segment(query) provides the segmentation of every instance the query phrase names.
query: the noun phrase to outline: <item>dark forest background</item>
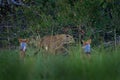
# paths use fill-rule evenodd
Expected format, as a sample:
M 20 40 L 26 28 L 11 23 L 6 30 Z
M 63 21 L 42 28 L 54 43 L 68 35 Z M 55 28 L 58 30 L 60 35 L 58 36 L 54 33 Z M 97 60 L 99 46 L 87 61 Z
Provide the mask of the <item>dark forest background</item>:
M 100 41 L 106 42 L 107 41 L 113 41 L 117 39 L 119 37 L 120 33 L 120 1 L 118 0 L 33 0 L 13 0 L 20 4 L 17 4 L 13 2 L 10 3 L 11 0 L 1 0 L 0 5 L 0 41 L 1 47 L 5 47 L 9 45 L 18 45 L 18 38 L 28 38 L 31 36 L 36 36 L 40 35 L 42 37 L 46 35 L 54 34 L 67 33 L 73 35 L 77 42 L 78 41 L 79 41 L 82 35 L 82 32 L 80 31 L 84 31 L 85 32 L 84 37 L 85 38 L 92 36 L 94 44 L 96 45 L 99 44 Z

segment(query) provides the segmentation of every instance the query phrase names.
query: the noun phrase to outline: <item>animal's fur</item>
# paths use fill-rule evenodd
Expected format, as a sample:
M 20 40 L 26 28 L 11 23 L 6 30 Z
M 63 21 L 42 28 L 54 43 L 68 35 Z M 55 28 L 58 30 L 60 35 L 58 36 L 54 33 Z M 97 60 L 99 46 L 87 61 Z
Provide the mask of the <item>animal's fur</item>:
M 55 54 L 56 53 L 61 50 L 69 51 L 63 46 L 69 44 L 76 42 L 75 41 L 73 37 L 73 36 L 66 34 L 57 34 L 59 35 L 51 36 L 46 36 L 38 40 L 34 40 L 37 42 L 37 46 L 40 48 L 42 48 L 46 50 L 47 52 Z M 37 52 L 38 52 L 38 51 L 37 50 Z
M 43 37 L 40 43 L 40 46 L 45 49 L 45 50 L 50 52 L 51 53 L 55 53 L 58 51 L 56 50 L 64 49 L 65 51 L 65 49 L 64 45 L 67 44 L 74 43 L 75 41 L 73 37 L 73 36 L 66 34 L 58 34 L 60 35 L 51 36 L 47 36 Z

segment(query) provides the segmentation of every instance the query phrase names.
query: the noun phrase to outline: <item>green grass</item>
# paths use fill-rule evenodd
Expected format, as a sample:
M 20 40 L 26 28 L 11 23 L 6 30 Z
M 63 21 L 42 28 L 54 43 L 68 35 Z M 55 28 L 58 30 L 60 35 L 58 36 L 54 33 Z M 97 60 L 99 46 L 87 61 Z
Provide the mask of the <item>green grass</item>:
M 120 80 L 120 59 L 119 61 L 120 56 L 120 52 L 119 47 L 116 51 L 107 49 L 99 48 L 94 48 L 92 51 L 91 57 L 90 59 L 83 53 L 81 48 L 79 46 L 75 47 L 71 47 L 70 50 L 70 54 L 66 56 L 58 55 L 52 55 L 48 54 L 42 55 L 41 52 L 36 56 L 31 56 L 33 55 L 26 56 L 24 61 L 19 59 L 19 51 L 17 50 L 4 50 L 0 51 L 0 80 Z M 32 49 L 28 49 L 27 54 L 32 54 L 34 51 Z

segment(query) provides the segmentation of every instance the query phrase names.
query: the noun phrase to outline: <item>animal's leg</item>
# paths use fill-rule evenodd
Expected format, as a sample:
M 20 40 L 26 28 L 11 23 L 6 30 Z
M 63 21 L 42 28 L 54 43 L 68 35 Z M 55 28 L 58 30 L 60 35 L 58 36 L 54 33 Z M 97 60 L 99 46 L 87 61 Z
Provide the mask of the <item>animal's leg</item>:
M 54 49 L 56 50 L 63 47 L 63 44 L 61 44 Z
M 65 55 L 69 54 L 69 50 L 64 47 L 61 47 L 66 51 Z
M 61 49 L 55 50 L 61 53 L 63 53 L 63 55 L 67 55 L 69 52 L 69 50 L 64 47 L 59 48 Z

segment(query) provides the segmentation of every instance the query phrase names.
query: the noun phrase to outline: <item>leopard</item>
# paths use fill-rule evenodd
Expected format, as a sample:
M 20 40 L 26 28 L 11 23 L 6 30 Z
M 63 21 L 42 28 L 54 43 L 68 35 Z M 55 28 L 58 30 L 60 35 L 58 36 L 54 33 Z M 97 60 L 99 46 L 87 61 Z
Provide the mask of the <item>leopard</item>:
M 66 46 L 64 45 L 68 45 L 74 43 L 75 43 L 75 41 L 73 37 L 74 36 L 72 36 L 68 34 L 58 34 L 56 35 L 46 36 L 42 38 L 42 39 L 39 46 L 43 48 L 47 51 L 51 53 L 55 54 L 60 51 L 63 50 L 68 52 L 68 49 L 64 47 Z

